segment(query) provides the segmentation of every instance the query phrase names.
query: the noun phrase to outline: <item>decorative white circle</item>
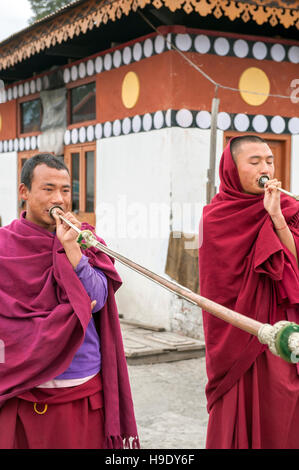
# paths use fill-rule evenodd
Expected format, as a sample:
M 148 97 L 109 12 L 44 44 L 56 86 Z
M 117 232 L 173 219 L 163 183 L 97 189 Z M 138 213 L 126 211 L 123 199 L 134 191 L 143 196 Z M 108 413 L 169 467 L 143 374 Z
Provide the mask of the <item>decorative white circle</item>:
M 145 57 L 150 57 L 153 53 L 153 43 L 151 39 L 149 38 L 147 38 L 144 43 L 143 48 L 144 53 Z
M 8 142 L 6 139 L 3 144 L 3 151 L 6 153 L 8 150 Z
M 1 92 L 1 103 L 5 103 L 7 99 L 7 94 L 5 89 L 2 89 Z
M 135 61 L 139 61 L 141 59 L 142 55 L 142 47 L 140 43 L 138 42 L 134 44 L 133 49 L 133 57 Z
M 155 129 L 161 129 L 163 127 L 164 123 L 164 116 L 162 111 L 159 111 L 155 112 L 153 120 L 153 125 Z
M 169 33 L 167 35 L 166 45 L 167 49 L 169 49 L 170 51 L 171 47 L 172 39 L 172 35 L 173 34 Z
M 263 60 L 267 55 L 267 47 L 264 42 L 258 41 L 253 45 L 252 52 L 252 53 L 255 59 L 259 60 Z
M 85 78 L 86 74 L 86 66 L 85 62 L 81 62 L 79 65 L 79 76 L 81 79 Z
M 299 62 L 299 47 L 297 46 L 291 46 L 288 52 L 288 54 L 289 60 L 293 63 L 298 64 Z
M 115 50 L 113 54 L 113 66 L 116 68 L 120 67 L 122 58 L 120 50 Z
M 152 125 L 152 117 L 150 113 L 146 113 L 143 117 L 143 128 L 145 131 L 149 131 L 151 129 Z
M 36 81 L 36 88 L 39 93 L 42 89 L 42 80 L 39 76 Z
M 220 37 L 216 39 L 214 43 L 214 49 L 217 55 L 224 56 L 228 54 L 230 47 L 229 41 L 226 38 Z
M 24 91 L 23 83 L 22 85 L 21 83 L 18 87 L 18 95 L 20 98 L 23 97 Z
M 208 129 L 211 125 L 211 114 L 208 112 L 210 111 L 199 111 L 196 115 L 196 125 L 202 129 Z
M 0 153 L 2 153 L 3 149 L 3 143 L 4 142 L 0 141 Z M 16 151 L 17 151 L 17 150 L 16 149 Z
M 133 117 L 132 122 L 132 129 L 134 133 L 140 132 L 141 128 L 141 119 L 139 115 L 137 115 Z
M 70 70 L 69 68 L 65 68 L 63 74 L 64 83 L 69 83 L 70 81 Z
M 8 148 L 9 152 L 12 152 L 13 150 L 13 141 L 11 138 L 8 142 Z
M 18 95 L 18 88 L 19 87 L 15 86 L 13 88 L 13 98 L 16 99 L 17 99 Z
M 78 69 L 76 65 L 73 65 L 71 68 L 71 79 L 72 81 L 76 81 L 78 78 Z
M 43 78 L 43 89 L 47 90 L 49 86 L 49 79 L 48 75 L 45 75 Z M 70 75 L 70 70 L 69 73 Z
M 130 133 L 131 129 L 131 122 L 130 118 L 126 117 L 123 121 L 122 124 L 122 128 L 123 134 L 125 134 L 126 135 Z
M 26 97 L 29 93 L 30 91 L 30 89 L 29 82 L 25 82 L 24 85 L 24 93 Z
M 246 114 L 240 113 L 236 115 L 234 119 L 234 124 L 236 128 L 239 132 L 243 132 L 246 131 L 249 127 L 250 122 L 248 117 Z
M 165 123 L 167 127 L 171 127 L 171 118 L 172 110 L 170 109 L 168 109 L 165 114 Z
M 112 65 L 112 57 L 110 53 L 107 53 L 104 57 L 104 69 L 107 71 L 111 69 Z
M 159 54 L 163 52 L 165 47 L 165 38 L 163 36 L 159 35 L 155 38 L 154 43 L 154 48 L 156 53 Z
M 198 53 L 205 54 L 209 51 L 211 46 L 211 42 L 208 36 L 204 35 L 199 35 L 195 37 L 194 45 L 195 49 Z
M 217 126 L 219 129 L 224 131 L 225 130 L 229 129 L 231 126 L 231 119 L 230 115 L 226 112 L 220 112 L 217 117 Z
M 28 150 L 26 151 L 30 150 L 30 142 L 31 144 L 30 139 L 30 138 L 28 135 L 25 139 L 25 150 Z
M 121 123 L 119 119 L 118 119 L 113 122 L 113 135 L 115 136 L 119 136 L 121 133 Z
M 196 116 L 196 123 L 198 127 L 203 129 L 207 129 L 210 127 L 211 123 L 211 117 L 210 112 L 204 110 L 199 112 L 198 112 Z
M 95 129 L 95 136 L 97 140 L 98 138 L 98 140 L 102 138 L 102 125 L 103 124 L 100 123 L 96 124 Z
M 233 46 L 233 50 L 236 56 L 240 58 L 243 58 L 247 56 L 249 52 L 249 48 L 248 44 L 245 40 L 241 39 L 239 39 L 235 41 Z
M 290 119 L 288 123 L 288 127 L 291 134 L 299 134 L 299 119 L 298 117 L 294 117 Z
M 98 56 L 95 61 L 95 67 L 96 73 L 101 73 L 103 68 L 103 60 L 101 56 Z
M 177 34 L 175 37 L 175 44 L 178 49 L 182 51 L 189 51 L 192 45 L 192 40 L 189 34 Z
M 187 109 L 180 109 L 176 114 L 176 121 L 179 126 L 182 127 L 186 128 L 191 126 L 193 121 L 193 117 L 191 111 Z
M 32 150 L 35 150 L 37 147 L 37 138 L 36 136 L 32 136 L 31 139 L 30 145 Z
M 70 130 L 66 130 L 64 136 L 64 142 L 67 147 L 70 144 L 71 140 L 71 135 Z
M 37 148 L 40 148 L 41 136 L 43 134 L 39 134 L 37 137 Z
M 268 126 L 268 122 L 267 118 L 263 115 L 255 115 L 252 121 L 252 125 L 255 131 L 260 133 L 264 133 L 266 130 Z
M 84 143 L 86 140 L 86 129 L 85 127 L 81 127 L 79 130 L 79 139 L 80 143 Z
M 87 128 L 87 140 L 90 142 L 94 140 L 94 126 L 90 125 Z
M 93 60 L 89 59 L 87 62 L 87 66 L 86 67 L 87 71 L 87 75 L 90 76 L 94 74 L 94 64 Z
M 15 138 L 14 141 L 14 151 L 18 152 L 19 146 L 19 142 L 18 138 Z
M 282 117 L 277 115 L 272 118 L 270 122 L 271 129 L 272 129 L 274 133 L 278 134 L 282 133 L 285 129 L 285 121 Z
M 9 102 L 12 98 L 12 88 L 9 88 L 7 92 L 7 98 Z
M 36 91 L 36 84 L 35 80 L 32 80 L 30 83 L 30 91 L 33 95 Z
M 126 46 L 123 51 L 123 61 L 125 65 L 127 65 L 131 62 L 132 56 L 132 52 L 130 47 Z
M 19 150 L 22 151 L 24 150 L 25 146 L 25 141 L 23 137 L 21 137 L 19 141 Z
M 271 47 L 270 51 L 271 57 L 272 57 L 274 61 L 279 62 L 283 61 L 285 57 L 286 53 L 285 48 L 280 44 L 275 44 Z
M 112 132 L 112 125 L 110 121 L 106 121 L 108 122 L 105 122 L 104 127 L 104 136 L 108 138 L 109 137 L 111 136 Z
M 78 130 L 77 128 L 73 128 L 71 131 L 71 140 L 72 144 L 76 144 L 78 141 Z

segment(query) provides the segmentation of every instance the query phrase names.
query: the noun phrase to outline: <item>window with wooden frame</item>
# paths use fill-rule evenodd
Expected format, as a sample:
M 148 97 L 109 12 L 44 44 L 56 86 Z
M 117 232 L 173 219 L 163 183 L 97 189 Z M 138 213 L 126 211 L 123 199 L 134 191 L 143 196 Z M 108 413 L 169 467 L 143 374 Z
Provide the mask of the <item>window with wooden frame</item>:
M 31 134 L 40 132 L 41 123 L 42 119 L 42 106 L 41 101 L 39 97 L 38 98 L 19 102 L 19 124 L 20 134 Z
M 90 144 L 66 146 L 64 159 L 70 171 L 71 176 L 72 196 L 72 211 L 80 221 L 84 221 L 89 223 L 94 226 L 96 222 L 95 215 L 95 202 L 96 198 L 95 194 L 96 190 L 96 173 L 95 169 L 96 165 L 96 146 L 94 142 Z
M 93 82 L 83 83 L 78 86 L 73 87 L 69 89 L 69 123 L 70 125 L 79 123 L 87 121 L 92 121 L 96 119 L 96 84 L 93 80 Z

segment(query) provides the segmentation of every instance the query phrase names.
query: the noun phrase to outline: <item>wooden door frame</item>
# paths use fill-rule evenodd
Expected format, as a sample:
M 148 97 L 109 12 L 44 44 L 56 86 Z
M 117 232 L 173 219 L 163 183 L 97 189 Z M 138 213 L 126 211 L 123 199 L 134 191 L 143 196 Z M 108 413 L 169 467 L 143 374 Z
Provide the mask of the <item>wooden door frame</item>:
M 81 160 L 83 160 L 85 153 L 89 151 L 93 151 L 95 156 L 94 163 L 94 202 L 96 206 L 96 142 L 91 142 L 89 143 L 81 143 L 69 145 L 64 147 L 64 162 L 68 167 L 72 181 L 71 153 L 79 153 L 79 209 L 79 213 L 87 214 L 86 211 L 86 203 L 85 199 L 86 191 L 86 175 L 84 167 L 81 163 Z M 92 211 L 93 217 L 90 218 L 93 219 L 93 223 L 90 225 L 94 225 L 96 221 L 95 208 L 93 213 Z
M 291 135 L 285 134 L 260 133 L 250 132 L 248 135 L 255 135 L 263 139 L 267 140 L 280 141 L 284 143 L 285 149 L 285 181 L 284 188 L 289 191 L 290 187 L 291 174 L 290 176 L 291 168 Z M 223 138 L 223 147 L 224 149 L 227 143 L 227 139 L 229 139 L 233 137 L 246 136 L 247 134 L 241 133 L 237 131 L 224 131 Z

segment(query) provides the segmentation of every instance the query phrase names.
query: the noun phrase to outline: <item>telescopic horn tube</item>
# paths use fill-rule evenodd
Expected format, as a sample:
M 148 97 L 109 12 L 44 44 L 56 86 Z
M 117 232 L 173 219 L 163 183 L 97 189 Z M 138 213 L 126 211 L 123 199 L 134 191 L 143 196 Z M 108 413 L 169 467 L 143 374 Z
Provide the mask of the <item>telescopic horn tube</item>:
M 73 224 L 61 214 L 57 214 L 61 220 L 77 231 L 78 235 L 77 242 L 84 248 L 94 247 L 162 287 L 219 318 L 244 331 L 257 337 L 262 344 L 267 344 L 271 352 L 289 362 L 295 363 L 299 361 L 299 325 L 289 322 L 279 322 L 274 325 L 264 324 L 254 319 L 239 313 L 219 304 L 200 295 L 175 282 L 169 280 L 153 272 L 116 252 L 99 242 L 90 230 L 81 230 Z M 58 206 L 54 206 L 50 208 L 49 213 L 53 219 L 53 210 L 58 209 L 63 210 Z
M 288 191 L 284 189 L 278 187 L 277 189 L 283 193 L 293 198 L 297 201 L 299 201 L 299 195 L 295 195 L 295 194 Z M 265 183 L 271 179 L 266 175 L 264 175 L 259 178 L 258 183 L 261 188 L 264 188 Z

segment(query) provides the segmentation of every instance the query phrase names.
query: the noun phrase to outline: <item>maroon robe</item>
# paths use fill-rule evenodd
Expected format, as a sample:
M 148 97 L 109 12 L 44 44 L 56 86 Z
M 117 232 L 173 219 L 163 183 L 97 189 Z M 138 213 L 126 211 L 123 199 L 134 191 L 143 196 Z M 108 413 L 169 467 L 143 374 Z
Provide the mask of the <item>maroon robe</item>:
M 5 345 L 5 361 L 0 363 L 0 448 L 40 444 L 49 448 L 66 445 L 75 446 L 77 442 L 84 447 L 108 448 L 139 447 L 138 437 L 128 373 L 115 297 L 115 293 L 121 285 L 121 280 L 114 266 L 114 260 L 94 247 L 83 252 L 88 256 L 90 264 L 101 269 L 107 277 L 108 287 L 108 299 L 96 316 L 96 324 L 100 337 L 102 366 L 100 375 L 86 383 L 69 389 L 41 390 L 37 386 L 57 376 L 66 370 L 84 339 L 84 334 L 91 317 L 91 300 L 68 260 L 60 243 L 55 235 L 27 220 L 23 213 L 20 219 L 0 229 L 0 338 Z M 53 422 L 62 423 L 58 418 L 58 414 L 65 414 L 64 432 L 53 432 Z M 43 410 L 43 403 L 49 404 L 49 408 L 44 415 L 38 415 L 33 408 L 35 401 Z M 36 418 L 43 418 L 49 423 L 40 429 Z M 83 422 L 92 434 L 83 436 Z M 87 224 L 82 224 L 82 229 L 94 229 Z M 63 412 L 57 409 L 63 405 Z
M 280 241 L 275 231 L 271 220 L 263 205 L 263 195 L 252 195 L 243 193 L 236 166 L 231 156 L 230 141 L 223 153 L 220 165 L 220 190 L 203 212 L 203 243 L 199 251 L 200 277 L 200 289 L 201 295 L 261 322 L 273 324 L 285 319 L 299 323 L 299 272 L 295 257 Z M 299 385 L 298 366 L 284 362 L 281 358 L 272 355 L 267 346 L 260 344 L 257 338 L 203 311 L 204 330 L 206 343 L 206 361 L 208 380 L 206 390 L 209 418 L 206 448 L 299 448 L 299 433 L 294 431 L 299 426 Z M 282 212 L 294 237 L 298 255 L 299 251 L 299 203 L 287 196 L 281 195 Z

